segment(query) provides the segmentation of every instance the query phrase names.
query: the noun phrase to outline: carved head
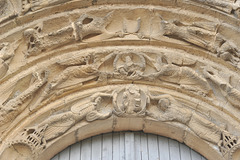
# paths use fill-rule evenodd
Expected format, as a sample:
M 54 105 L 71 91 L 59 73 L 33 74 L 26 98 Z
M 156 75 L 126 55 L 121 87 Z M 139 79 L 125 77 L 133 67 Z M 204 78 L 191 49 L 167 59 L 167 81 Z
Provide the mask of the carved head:
M 163 98 L 159 100 L 158 103 L 158 107 L 160 110 L 165 112 L 169 107 L 171 104 L 170 100 L 167 98 Z
M 162 28 L 163 26 L 164 34 L 162 35 L 171 35 L 172 34 L 174 30 L 175 24 L 167 22 L 167 21 L 162 20 L 161 22 Z
M 97 104 L 100 104 L 102 101 L 102 97 L 98 96 L 100 97 L 98 97 L 93 101 Z
M 29 38 L 35 34 L 36 34 L 36 30 L 31 28 L 29 29 L 28 29 L 23 32 L 23 36 L 26 38 Z

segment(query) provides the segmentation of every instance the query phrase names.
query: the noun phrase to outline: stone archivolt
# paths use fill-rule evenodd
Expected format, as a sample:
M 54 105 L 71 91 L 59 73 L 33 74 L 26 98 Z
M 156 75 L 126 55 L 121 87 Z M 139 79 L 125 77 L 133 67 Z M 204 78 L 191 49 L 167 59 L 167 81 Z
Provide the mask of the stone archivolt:
M 131 5 L 125 5 L 125 1 L 117 2 L 113 1 L 111 6 L 102 1 L 97 2 L 62 0 L 15 1 L 9 0 L 4 0 L 0 3 L 4 13 L 0 17 L 0 141 L 0 159 L 33 159 L 48 159 L 65 147 L 75 142 L 91 136 L 106 132 L 128 130 L 142 130 L 146 132 L 160 134 L 183 142 L 199 152 L 209 159 L 229 159 L 236 160 L 240 158 L 240 130 L 239 126 L 240 120 L 239 104 L 240 100 L 239 41 L 238 18 L 239 2 L 214 0 L 200 1 L 152 1 L 150 5 L 143 2 L 128 1 Z M 32 23 L 28 17 L 36 17 Z M 206 6 L 214 7 L 207 10 Z M 200 14 L 206 11 L 205 15 Z

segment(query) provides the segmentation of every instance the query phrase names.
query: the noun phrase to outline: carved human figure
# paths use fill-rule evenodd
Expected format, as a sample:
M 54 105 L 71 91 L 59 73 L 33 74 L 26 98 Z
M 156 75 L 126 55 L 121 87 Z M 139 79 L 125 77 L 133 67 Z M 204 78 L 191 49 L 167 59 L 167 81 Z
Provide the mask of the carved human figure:
M 179 39 L 183 40 L 196 45 L 200 47 L 204 48 L 213 52 L 215 52 L 214 41 L 215 37 L 216 39 L 216 34 L 217 24 L 211 23 L 213 24 L 203 25 L 200 26 L 195 24 L 189 25 L 184 24 L 179 21 L 176 20 L 172 21 L 166 21 L 162 20 L 162 24 L 164 31 L 165 29 L 164 35 L 167 36 L 174 36 Z
M 216 70 L 209 66 L 206 66 L 203 71 L 205 78 L 209 79 L 218 86 L 220 90 L 223 95 L 228 101 L 229 102 L 234 106 L 238 108 L 240 108 L 240 91 L 232 86 L 227 82 L 221 78 Z
M 83 82 L 89 81 L 97 77 L 98 77 L 98 70 L 96 64 L 90 63 L 91 60 L 92 62 L 92 58 L 89 54 L 78 57 L 73 57 L 61 60 L 56 63 L 59 65 L 66 68 L 55 77 L 54 78 L 49 84 L 47 84 L 44 90 L 41 94 L 41 95 L 35 103 L 33 108 L 35 108 L 41 104 L 41 102 L 51 97 L 52 94 L 58 94 L 59 92 L 63 92 L 69 89 L 73 88 L 77 85 L 82 85 Z M 68 84 L 68 80 L 72 80 L 76 78 L 78 80 L 69 82 Z
M 229 41 L 222 39 L 219 40 L 221 41 L 217 43 L 221 44 L 219 43 L 223 44 L 218 48 L 217 49 L 217 55 L 221 58 L 226 61 L 230 61 L 233 65 L 240 67 L 237 65 L 239 65 L 240 57 L 240 51 L 237 46 L 233 43 Z
M 239 7 L 239 3 L 236 2 L 236 0 L 227 0 L 223 1 L 215 0 L 203 0 L 205 1 L 200 0 L 196 0 L 196 2 L 203 3 L 207 5 L 211 6 L 225 12 L 230 14 L 235 12 L 238 8 L 239 10 L 240 5 Z
M 115 74 L 119 74 L 120 76 L 124 76 L 126 78 L 133 79 L 137 79 L 141 78 L 141 75 L 143 75 L 143 71 L 145 70 L 146 64 L 145 59 L 142 55 L 134 54 L 129 55 L 125 54 L 117 54 L 115 58 L 113 63 Z M 120 57 L 123 58 L 124 63 L 122 64 L 117 64 L 120 59 Z M 133 61 L 133 57 L 136 56 L 140 59 L 136 61 Z
M 56 5 L 62 3 L 67 2 L 72 0 L 22 0 L 22 12 L 23 14 L 29 11 L 35 11 L 45 7 L 48 6 Z
M 161 69 L 155 73 L 152 73 L 148 75 L 146 75 L 142 76 L 150 80 L 157 79 L 168 82 L 180 85 L 180 87 L 181 87 L 188 90 L 197 92 L 204 95 L 209 93 L 210 91 L 210 87 L 205 79 L 195 71 L 192 69 L 188 67 L 183 67 L 172 64 L 167 64 L 162 62 L 166 61 L 168 60 L 164 60 L 164 56 L 163 56 L 158 59 L 158 63 L 156 69 L 157 68 Z
M 143 116 L 145 115 L 146 107 L 149 102 L 149 98 L 145 92 L 136 86 L 134 85 L 130 85 L 128 86 L 123 88 L 118 91 L 115 91 L 113 95 L 113 101 L 114 109 L 114 113 L 118 115 L 119 116 Z
M 47 83 L 48 77 L 48 72 L 46 71 L 41 71 L 39 72 L 35 72 L 28 87 L 22 91 L 17 90 L 19 89 L 13 90 L 16 92 L 14 93 L 13 93 L 11 97 L 10 97 L 4 102 L 0 105 L 0 124 L 6 123 L 7 122 L 15 118 L 12 114 L 9 114 L 12 112 L 16 114 L 18 113 L 16 112 L 16 113 L 12 111 L 17 111 L 18 111 L 18 107 L 20 106 L 30 97 L 37 91 L 46 83 Z M 16 87 L 18 87 L 18 84 L 16 84 Z
M 77 123 L 84 119 L 85 119 L 90 122 L 99 119 L 105 119 L 112 115 L 111 109 L 105 112 L 101 112 L 102 106 L 101 107 L 102 99 L 104 99 L 100 96 L 96 94 L 92 96 L 92 100 L 88 103 L 84 105 L 82 105 L 78 103 L 74 104 L 71 108 L 70 111 L 65 112 L 54 115 L 51 116 L 38 125 L 38 127 L 48 126 L 47 127 L 44 132 L 44 136 L 46 140 L 47 141 L 48 141 L 62 135 L 63 134 L 73 126 Z
M 9 68 L 9 65 L 11 61 L 13 56 L 14 56 L 14 52 L 18 45 L 17 46 L 17 42 L 13 42 L 12 44 L 8 43 L 1 43 L 0 46 L 0 79 L 4 77 L 7 72 Z
M 173 37 L 191 43 L 200 47 L 204 49 L 206 49 L 214 53 L 217 53 L 218 56 L 227 61 L 231 62 L 235 65 L 237 65 L 240 57 L 240 52 L 238 47 L 233 43 L 225 39 L 221 34 L 217 33 L 218 25 L 218 24 L 206 22 L 206 23 L 201 22 L 195 23 L 189 25 L 181 23 L 181 22 L 176 20 L 171 22 L 169 22 L 162 20 L 162 25 L 165 31 L 164 34 L 166 36 Z M 238 60 L 236 61 L 235 56 Z
M 85 64 L 87 65 L 72 66 L 68 67 L 58 76 L 51 82 L 49 86 L 51 90 L 55 88 L 60 84 L 64 82 L 72 77 L 79 78 L 86 78 L 92 75 L 96 75 L 98 72 L 97 68 L 92 64 Z
M 28 29 L 24 31 L 23 36 L 24 36 L 27 43 L 28 48 L 27 51 L 26 56 L 29 56 L 36 55 L 50 48 L 53 48 L 61 46 L 71 42 L 78 41 L 83 41 L 88 39 L 89 41 L 94 40 L 102 40 L 118 36 L 118 33 L 112 32 L 107 31 L 106 28 L 107 26 L 111 21 L 113 14 L 113 12 L 109 12 L 106 16 L 102 17 L 100 17 L 88 14 L 85 13 L 81 15 L 79 19 L 78 19 L 70 25 L 62 28 L 56 31 L 43 35 L 41 33 L 42 28 L 41 25 L 37 26 L 38 27 Z
M 17 15 L 16 10 L 16 9 L 13 5 L 13 3 L 9 0 L 1 0 L 0 3 L 0 22 L 2 22 L 10 19 L 16 16 Z
M 165 122 L 169 122 L 173 121 L 181 123 L 187 126 L 197 135 L 207 141 L 211 142 L 217 145 L 221 138 L 221 134 L 223 131 L 228 132 L 221 128 L 219 127 L 215 124 L 208 120 L 208 119 L 204 118 L 198 114 L 187 108 L 185 108 L 179 103 L 171 96 L 169 95 L 164 95 L 154 96 L 150 95 L 151 100 L 157 100 L 158 102 L 157 106 L 158 110 L 153 112 L 152 110 L 147 111 L 147 115 L 157 120 Z

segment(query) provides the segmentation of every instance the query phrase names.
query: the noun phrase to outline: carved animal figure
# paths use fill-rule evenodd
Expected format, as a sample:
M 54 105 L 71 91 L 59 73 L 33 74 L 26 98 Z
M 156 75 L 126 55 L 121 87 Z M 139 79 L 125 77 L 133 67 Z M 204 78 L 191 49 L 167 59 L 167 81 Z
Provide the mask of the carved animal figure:
M 62 46 L 71 42 L 88 40 L 89 41 L 93 40 L 95 41 L 102 40 L 110 38 L 119 36 L 118 33 L 112 32 L 107 31 L 106 28 L 107 26 L 111 21 L 113 14 L 113 12 L 109 12 L 106 16 L 102 17 L 100 17 L 88 14 L 85 13 L 81 15 L 79 19 L 78 19 L 70 25 L 62 28 L 58 30 L 44 35 L 40 34 L 43 27 L 39 26 L 25 30 L 23 34 L 27 43 L 27 51 L 26 56 L 38 55 L 40 53 L 48 49 L 57 47 Z

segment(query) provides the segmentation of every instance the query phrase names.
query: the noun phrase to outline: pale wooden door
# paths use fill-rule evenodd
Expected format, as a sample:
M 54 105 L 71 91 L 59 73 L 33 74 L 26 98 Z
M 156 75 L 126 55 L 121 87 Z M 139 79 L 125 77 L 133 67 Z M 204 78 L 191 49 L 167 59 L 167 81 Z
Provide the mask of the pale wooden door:
M 96 136 L 89 138 L 77 143 L 70 146 L 52 158 L 52 160 L 206 160 L 205 158 L 187 146 L 176 141 L 168 138 L 151 134 L 146 134 L 142 132 L 120 132 L 116 133 L 109 133 Z

